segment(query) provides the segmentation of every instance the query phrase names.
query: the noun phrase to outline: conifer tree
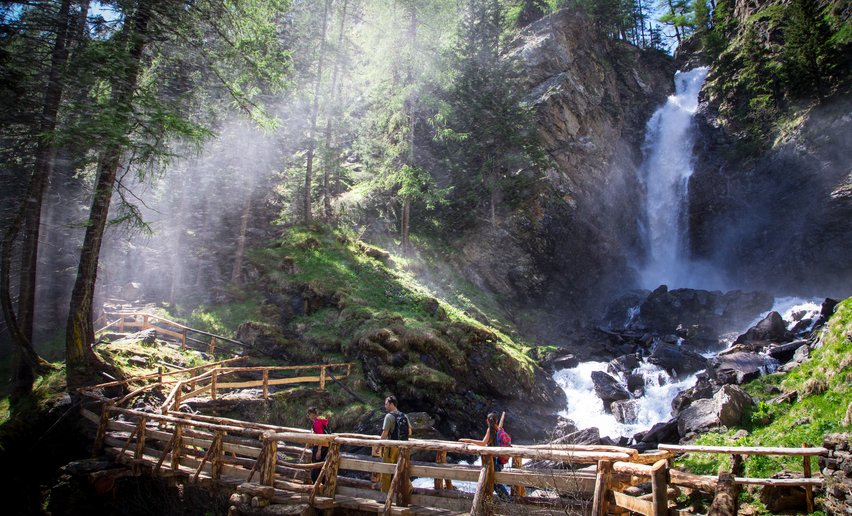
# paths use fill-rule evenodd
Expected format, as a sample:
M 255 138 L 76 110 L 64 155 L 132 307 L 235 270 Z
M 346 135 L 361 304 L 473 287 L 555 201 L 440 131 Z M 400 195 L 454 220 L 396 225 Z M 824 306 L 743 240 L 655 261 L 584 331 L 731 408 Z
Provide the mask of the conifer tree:
M 499 0 L 468 0 L 460 26 L 459 41 L 453 53 L 455 78 L 448 94 L 449 113 L 446 118 L 448 128 L 441 133 L 447 140 L 456 142 L 454 164 L 457 201 L 474 207 L 487 206 L 490 223 L 496 227 L 498 206 L 506 183 L 513 173 L 531 164 L 535 165 L 540 157 L 537 139 L 531 129 L 531 110 L 522 103 L 517 73 L 511 61 L 502 54 L 501 37 L 503 23 L 501 6 Z
M 811 95 L 815 95 L 822 101 L 828 93 L 824 79 L 830 75 L 830 46 L 831 30 L 825 19 L 821 6 L 816 0 L 791 0 L 785 12 L 783 56 L 784 63 L 783 70 L 786 81 L 795 93 Z

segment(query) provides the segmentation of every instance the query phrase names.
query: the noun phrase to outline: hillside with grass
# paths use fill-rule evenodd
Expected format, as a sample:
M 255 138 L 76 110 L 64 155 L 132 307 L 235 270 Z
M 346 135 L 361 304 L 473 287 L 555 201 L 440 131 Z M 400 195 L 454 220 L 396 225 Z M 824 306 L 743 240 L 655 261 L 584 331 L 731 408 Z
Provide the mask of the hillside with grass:
M 435 419 L 435 429 L 448 438 L 478 433 L 488 412 L 505 410 L 519 438 L 543 438 L 554 427 L 556 410 L 564 405 L 564 394 L 537 363 L 546 350 L 517 338 L 513 328 L 490 317 L 500 306 L 462 280 L 431 287 L 419 282 L 409 270 L 428 267 L 427 258 L 398 257 L 339 231 L 319 227 L 291 230 L 269 246 L 253 250 L 249 256 L 251 281 L 241 289 L 224 293 L 225 303 L 201 307 L 186 315 L 176 306 L 172 316 L 183 316 L 188 325 L 231 336 L 246 344 L 253 359 L 283 364 L 355 362 L 352 376 L 346 381 L 352 392 L 342 392 L 334 399 L 302 399 L 284 412 L 293 414 L 272 422 L 284 424 L 302 420 L 304 408 L 312 402 L 328 410 L 350 410 L 346 422 L 368 431 L 379 419 L 382 397 L 394 393 L 406 412 L 426 412 Z

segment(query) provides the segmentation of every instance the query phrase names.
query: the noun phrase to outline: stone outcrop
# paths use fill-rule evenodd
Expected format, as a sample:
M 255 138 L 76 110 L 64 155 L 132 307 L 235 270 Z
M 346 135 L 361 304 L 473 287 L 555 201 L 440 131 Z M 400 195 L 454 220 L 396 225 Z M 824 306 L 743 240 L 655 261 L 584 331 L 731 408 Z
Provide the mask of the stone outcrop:
M 648 328 L 659 333 L 676 334 L 683 338 L 715 342 L 721 334 L 734 331 L 740 331 L 758 316 L 772 308 L 775 299 L 769 294 L 764 292 L 749 292 L 737 291 L 723 292 L 689 289 L 682 288 L 670 290 L 665 286 L 661 286 L 652 292 L 640 306 L 640 316 L 634 326 Z
M 678 432 L 683 437 L 693 432 L 699 432 L 723 426 L 731 426 L 739 423 L 747 408 L 753 404 L 751 397 L 738 386 L 726 385 L 715 394 L 712 399 L 700 399 L 695 401 L 680 413 L 678 417 Z
M 458 242 L 462 255 L 456 267 L 480 287 L 523 303 L 536 303 L 535 321 L 521 330 L 538 337 L 564 337 L 566 311 L 579 321 L 595 303 L 630 282 L 627 261 L 639 239 L 635 221 L 639 208 L 636 200 L 640 187 L 636 171 L 642 160 L 641 147 L 646 121 L 672 90 L 673 60 L 657 51 L 642 51 L 629 45 L 594 37 L 595 29 L 588 19 L 573 11 L 561 10 L 526 27 L 511 45 L 510 57 L 518 60 L 527 85 L 527 101 L 535 108 L 538 132 L 555 165 L 512 212 L 502 205 L 497 228 L 477 227 Z
M 777 0 L 737 0 L 732 18 L 736 25 L 728 39 L 730 46 L 711 68 L 703 89 L 697 122 L 699 136 L 695 150 L 695 169 L 689 184 L 689 210 L 690 242 L 694 256 L 725 272 L 731 281 L 746 288 L 768 289 L 801 295 L 846 295 L 852 287 L 852 263 L 847 256 L 852 243 L 852 227 L 847 223 L 852 217 L 852 178 L 848 164 L 848 150 L 852 144 L 852 97 L 849 93 L 848 45 L 835 48 L 847 56 L 825 56 L 840 61 L 845 71 L 830 78 L 839 82 L 836 93 L 817 102 L 814 94 L 809 98 L 796 98 L 796 92 L 786 91 L 782 80 L 773 83 L 777 98 L 763 114 L 760 107 L 752 107 L 748 80 L 733 88 L 726 87 L 742 76 L 750 55 L 741 47 L 751 38 L 766 53 L 763 60 L 783 62 L 784 23 L 779 23 L 779 12 L 790 3 Z M 748 124 L 764 124 L 758 131 Z M 777 120 L 793 121 L 782 126 Z

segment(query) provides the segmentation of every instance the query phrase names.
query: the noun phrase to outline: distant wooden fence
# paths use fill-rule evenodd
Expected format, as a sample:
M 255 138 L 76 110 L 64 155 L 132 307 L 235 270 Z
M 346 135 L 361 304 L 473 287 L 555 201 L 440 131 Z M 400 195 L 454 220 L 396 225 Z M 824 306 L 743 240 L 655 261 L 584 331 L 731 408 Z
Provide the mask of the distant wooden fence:
M 351 373 L 352 363 L 324 364 L 297 366 L 276 366 L 234 367 L 226 365 L 244 359 L 242 356 L 230 359 L 194 367 L 163 372 L 162 368 L 156 373 L 85 387 L 78 390 L 81 394 L 99 400 L 105 400 L 100 391 L 106 388 L 146 382 L 120 398 L 107 400 L 111 405 L 120 406 L 135 397 L 145 392 L 156 388 L 170 387 L 169 393 L 160 408 L 161 412 L 178 411 L 181 402 L 205 394 L 209 395 L 212 400 L 216 400 L 219 391 L 227 389 L 242 389 L 256 387 L 262 387 L 263 400 L 268 400 L 270 386 L 317 383 L 323 391 L 330 377 L 335 378 L 331 370 L 341 369 L 340 378 L 347 378 Z M 316 375 L 280 377 L 275 373 L 296 373 L 317 370 Z M 240 375 L 248 374 L 261 377 L 257 379 L 238 381 Z M 184 378 L 177 378 L 183 375 L 189 375 Z
M 171 410 L 177 411 L 182 401 L 203 394 L 208 394 L 212 400 L 216 400 L 218 391 L 225 389 L 241 389 L 257 387 L 261 387 L 263 399 L 267 401 L 270 386 L 274 386 L 311 383 L 317 383 L 320 389 L 325 390 L 332 369 L 339 369 L 343 371 L 340 375 L 341 379 L 347 377 L 351 374 L 352 363 L 340 363 L 298 366 L 268 366 L 246 367 L 216 367 L 194 377 L 185 379 L 176 383 L 160 408 L 164 414 Z M 274 373 L 296 373 L 317 370 L 316 375 L 284 377 L 276 377 Z M 247 374 L 260 375 L 259 379 L 237 381 L 237 376 Z M 189 392 L 183 393 L 187 388 Z
M 186 349 L 188 341 L 204 347 L 212 355 L 215 351 L 217 341 L 233 344 L 243 348 L 251 347 L 239 341 L 222 336 L 185 326 L 180 323 L 152 314 L 141 312 L 105 312 L 95 323 L 105 325 L 96 331 L 97 336 L 111 328 L 123 333 L 129 329 L 140 331 L 155 329 L 158 335 L 163 335 L 176 339 L 181 345 L 181 349 Z M 190 335 L 200 336 L 204 338 L 195 338 Z M 109 317 L 114 318 L 108 322 Z

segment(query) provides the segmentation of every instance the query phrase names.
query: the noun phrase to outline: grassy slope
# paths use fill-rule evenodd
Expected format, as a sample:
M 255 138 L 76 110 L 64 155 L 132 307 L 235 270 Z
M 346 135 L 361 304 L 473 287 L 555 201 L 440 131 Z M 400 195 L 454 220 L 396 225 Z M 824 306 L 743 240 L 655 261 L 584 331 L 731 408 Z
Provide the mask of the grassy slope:
M 386 380 L 392 375 L 403 392 L 427 389 L 449 392 L 457 380 L 445 371 L 416 360 L 423 352 L 464 369 L 471 345 L 496 350 L 491 359 L 528 386 L 533 384 L 533 348 L 513 337 L 513 328 L 498 324 L 499 307 L 490 297 L 444 269 L 435 283 L 441 296 L 420 283 L 408 269 L 433 270 L 432 261 L 442 252 L 434 247 L 419 257 L 381 256 L 382 252 L 341 233 L 321 228 L 314 230 L 293 227 L 278 241 L 265 248 L 252 250 L 249 258 L 257 273 L 257 281 L 232 294 L 233 303 L 201 307 L 184 320 L 191 326 L 225 335 L 233 335 L 241 323 L 250 322 L 280 336 L 280 343 L 304 362 L 350 361 L 359 351 L 383 356 L 395 348 L 410 358 L 402 367 L 385 366 Z M 291 406 L 283 400 L 273 411 L 279 424 L 301 423 L 303 407 L 312 402 L 344 412 L 353 410 L 353 400 L 342 393 L 334 399 L 302 399 Z M 289 304 L 293 291 L 307 291 L 309 296 L 333 301 L 333 305 L 310 310 L 289 320 L 283 333 L 280 322 L 282 308 Z M 365 384 L 362 370 L 356 366 L 353 377 L 347 382 L 366 403 L 362 408 L 375 407 L 379 396 Z M 383 341 L 388 330 L 394 335 Z
M 774 446 L 797 447 L 806 444 L 819 447 L 826 433 L 852 430 L 850 426 L 843 426 L 842 421 L 852 398 L 852 297 L 839 304 L 834 315 L 823 330 L 818 348 L 811 352 L 811 358 L 789 374 L 777 373 L 764 376 L 744 386 L 747 392 L 758 400 L 758 404 L 740 428 L 731 428 L 725 433 L 709 433 L 700 437 L 695 444 L 706 445 Z M 799 472 L 804 468 L 801 458 L 789 458 L 754 456 L 745 460 L 746 476 L 766 478 L 783 469 Z M 727 456 L 711 454 L 692 454 L 679 460 L 679 464 L 696 473 L 716 474 L 720 466 L 729 464 Z M 770 393 L 774 386 L 786 393 L 798 391 L 797 403 L 770 404 L 766 402 L 779 395 Z M 735 440 L 734 435 L 741 428 L 749 432 L 747 436 Z M 816 459 L 812 458 L 812 471 L 818 471 Z

